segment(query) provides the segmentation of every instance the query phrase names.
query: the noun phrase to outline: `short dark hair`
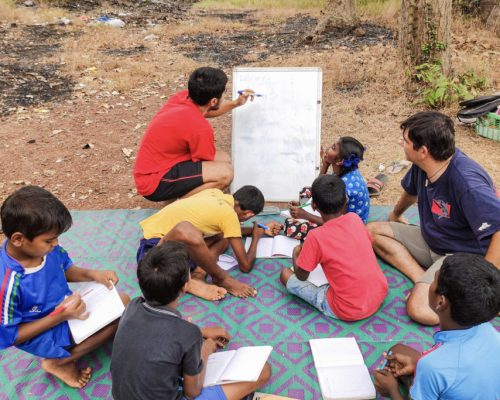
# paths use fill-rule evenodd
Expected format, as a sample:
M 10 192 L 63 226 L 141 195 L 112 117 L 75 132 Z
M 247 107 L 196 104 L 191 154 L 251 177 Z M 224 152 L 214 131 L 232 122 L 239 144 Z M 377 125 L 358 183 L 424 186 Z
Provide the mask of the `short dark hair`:
M 137 271 L 138 282 L 143 295 L 147 302 L 152 305 L 165 305 L 173 301 L 178 297 L 181 290 L 189 279 L 189 265 L 187 247 L 182 243 L 174 241 L 169 241 L 164 244 L 155 247 L 149 251 L 139 263 Z
M 1 225 L 3 233 L 10 239 L 15 232 L 21 232 L 27 239 L 31 241 L 36 237 L 44 233 L 53 232 L 58 235 L 68 230 L 72 224 L 72 218 L 70 212 L 63 203 L 50 192 L 40 187 L 30 185 L 20 189 L 8 196 L 2 205 L 0 211 Z
M 319 175 L 314 181 L 311 189 L 312 199 L 319 211 L 323 212 L 325 214 L 334 214 L 340 212 L 346 204 L 345 184 L 343 180 L 337 176 L 333 175 Z
M 225 73 L 220 69 L 209 67 L 201 67 L 192 72 L 189 78 L 188 87 L 189 97 L 198 105 L 203 106 L 207 104 L 211 99 L 215 98 L 220 99 L 225 89 L 228 79 Z
M 339 139 L 339 147 L 340 145 L 339 157 L 345 161 L 341 167 L 340 176 L 342 176 L 347 173 L 358 168 L 359 162 L 363 160 L 363 157 L 365 149 L 363 145 L 356 139 L 348 136 L 344 136 Z
M 237 190 L 233 195 L 234 199 L 238 201 L 239 205 L 242 210 L 249 210 L 256 214 L 260 213 L 264 207 L 265 201 L 264 197 L 262 193 L 256 186 L 246 185 Z
M 492 264 L 479 255 L 460 253 L 446 257 L 438 274 L 436 293 L 445 296 L 450 303 L 451 317 L 456 323 L 466 327 L 477 325 L 490 320 L 494 318 L 500 310 L 500 271 Z
M 425 112 L 420 112 L 410 117 L 401 123 L 400 127 L 403 131 L 408 130 L 408 137 L 413 144 L 413 148 L 417 150 L 425 145 L 433 159 L 437 161 L 442 161 L 447 159 L 453 155 L 455 151 L 455 133 L 453 121 L 448 116 L 436 111 L 427 111 Z

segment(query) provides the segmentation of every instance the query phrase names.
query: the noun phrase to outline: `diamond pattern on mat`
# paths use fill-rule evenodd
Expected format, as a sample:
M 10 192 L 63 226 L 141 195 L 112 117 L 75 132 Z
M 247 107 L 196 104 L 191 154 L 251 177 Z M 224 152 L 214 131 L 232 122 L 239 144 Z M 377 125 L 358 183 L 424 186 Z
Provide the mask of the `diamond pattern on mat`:
M 371 318 L 353 323 L 347 323 L 327 318 L 306 303 L 288 294 L 279 281 L 279 274 L 282 268 L 291 266 L 290 260 L 275 259 L 271 260 L 259 260 L 250 274 L 244 274 L 235 269 L 229 274 L 257 287 L 258 293 L 256 298 L 240 299 L 229 296 L 220 302 L 207 302 L 189 295 L 180 300 L 180 310 L 185 318 L 190 318 L 200 326 L 223 325 L 233 337 L 227 348 L 232 349 L 253 345 L 272 345 L 274 349 L 269 360 L 273 370 L 273 376 L 268 384 L 262 391 L 307 400 L 315 400 L 321 398 L 308 340 L 314 337 L 335 337 L 356 336 L 368 367 L 372 370 L 380 363 L 382 352 L 398 341 L 405 341 L 418 350 L 430 348 L 435 328 L 422 327 L 410 321 L 405 310 L 405 297 L 412 285 L 403 275 L 380 261 L 390 286 L 390 292 L 381 309 Z M 61 242 L 77 265 L 84 267 L 113 269 L 118 273 L 120 281 L 117 288 L 133 296 L 139 295 L 136 273 L 135 255 L 141 234 L 138 222 L 152 214 L 156 210 L 108 210 L 104 211 L 73 211 L 74 226 L 62 236 Z M 30 398 L 53 400 L 111 399 L 111 378 L 109 372 L 112 344 L 108 344 L 80 360 L 82 365 L 93 366 L 93 378 L 83 390 L 75 390 L 67 387 L 41 370 L 39 360 L 12 347 L 0 352 L 0 400 Z M 370 220 L 384 219 L 392 208 L 372 206 Z M 413 224 L 418 221 L 416 209 L 412 208 L 406 214 Z M 500 331 L 500 321 L 497 317 L 493 323 Z

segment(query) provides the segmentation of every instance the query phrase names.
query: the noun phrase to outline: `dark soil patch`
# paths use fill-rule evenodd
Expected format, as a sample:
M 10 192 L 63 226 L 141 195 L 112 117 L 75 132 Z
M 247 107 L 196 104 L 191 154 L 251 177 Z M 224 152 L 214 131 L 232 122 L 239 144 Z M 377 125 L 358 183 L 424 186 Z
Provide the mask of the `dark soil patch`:
M 6 64 L 0 63 L 0 74 L 3 78 L 0 82 L 0 114 L 2 116 L 7 115 L 15 111 L 19 107 L 24 107 L 50 101 L 66 99 L 70 96 L 74 83 L 69 77 L 59 75 L 59 65 L 47 64 L 35 66 L 29 66 L 25 64 Z
M 114 56 L 118 56 L 127 57 L 142 54 L 148 51 L 147 47 L 143 45 L 139 45 L 131 47 L 119 49 L 121 48 L 110 48 L 102 49 L 101 52 L 107 55 Z
M 4 31 L 3 39 L 0 43 L 0 93 L 0 116 L 4 116 L 13 112 L 19 107 L 34 105 L 50 101 L 66 99 L 70 96 L 74 83 L 70 77 L 60 75 L 58 64 L 42 60 L 59 52 L 61 39 L 73 33 L 68 32 L 64 29 L 51 25 L 31 25 L 19 27 L 14 26 L 10 29 Z
M 342 93 L 346 93 L 355 92 L 361 90 L 363 87 L 363 83 L 357 82 L 353 83 L 351 83 L 337 84 L 334 89 L 335 92 Z
M 299 16 L 287 19 L 285 23 L 278 27 L 268 26 L 258 30 L 245 30 L 224 34 L 219 33 L 212 35 L 205 33 L 194 35 L 183 35 L 173 40 L 173 44 L 187 56 L 197 61 L 208 61 L 213 62 L 222 67 L 231 67 L 236 65 L 265 60 L 271 55 L 284 55 L 302 49 L 301 39 L 306 33 L 311 32 L 317 23 L 317 19 L 307 16 L 299 15 Z M 326 50 L 342 46 L 354 50 L 364 46 L 369 46 L 381 43 L 388 44 L 394 44 L 394 36 L 391 30 L 375 24 L 361 24 L 365 35 L 357 36 L 352 31 L 338 30 L 332 30 L 328 32 L 316 43 L 308 46 L 318 50 Z
M 233 21 L 235 22 L 252 23 L 256 22 L 256 19 L 252 17 L 251 13 L 247 12 L 217 12 L 203 11 L 199 11 L 196 15 L 200 17 L 204 17 L 219 18 L 225 20 Z
M 52 4 L 73 12 L 90 13 L 99 8 L 103 8 L 107 16 L 113 16 L 121 19 L 128 25 L 144 26 L 151 23 L 162 22 L 168 22 L 180 20 L 190 8 L 197 0 L 112 0 L 108 1 L 102 0 L 79 0 L 75 1 L 63 0 L 54 0 Z M 123 15 L 119 15 L 113 12 L 111 8 L 119 9 Z M 110 6 L 110 11 L 105 9 Z

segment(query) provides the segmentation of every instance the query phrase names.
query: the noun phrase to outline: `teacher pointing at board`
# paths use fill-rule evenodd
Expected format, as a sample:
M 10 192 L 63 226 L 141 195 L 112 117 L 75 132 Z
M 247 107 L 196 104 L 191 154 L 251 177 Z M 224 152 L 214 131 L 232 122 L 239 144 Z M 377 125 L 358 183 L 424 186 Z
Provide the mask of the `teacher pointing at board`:
M 221 98 L 225 90 L 228 78 L 222 70 L 209 67 L 203 67 L 195 70 L 189 77 L 188 89 L 175 93 L 155 116 L 148 127 L 139 148 L 134 169 L 134 178 L 138 192 L 147 199 L 153 201 L 162 201 L 190 196 L 207 188 L 218 188 L 222 190 L 229 186 L 233 178 L 233 169 L 230 157 L 227 153 L 215 149 L 214 130 L 206 118 L 218 116 L 246 103 L 249 97 L 253 99 L 253 90 L 243 90 L 239 97 L 233 101 L 223 102 Z

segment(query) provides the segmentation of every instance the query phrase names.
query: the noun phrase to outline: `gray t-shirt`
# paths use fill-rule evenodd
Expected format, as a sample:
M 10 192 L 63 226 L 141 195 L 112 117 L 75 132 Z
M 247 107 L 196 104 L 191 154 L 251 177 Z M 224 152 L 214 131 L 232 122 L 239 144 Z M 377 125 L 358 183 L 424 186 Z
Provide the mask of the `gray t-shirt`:
M 112 382 L 112 393 L 115 400 L 133 400 L 182 399 L 182 393 L 179 389 L 179 378 L 185 374 L 192 376 L 196 375 L 202 371 L 201 348 L 203 340 L 200 329 L 195 325 L 182 319 L 180 314 L 177 310 L 165 306 L 161 307 L 154 307 L 147 304 L 143 298 L 136 298 L 129 303 L 120 321 L 113 345 L 111 366 Z

